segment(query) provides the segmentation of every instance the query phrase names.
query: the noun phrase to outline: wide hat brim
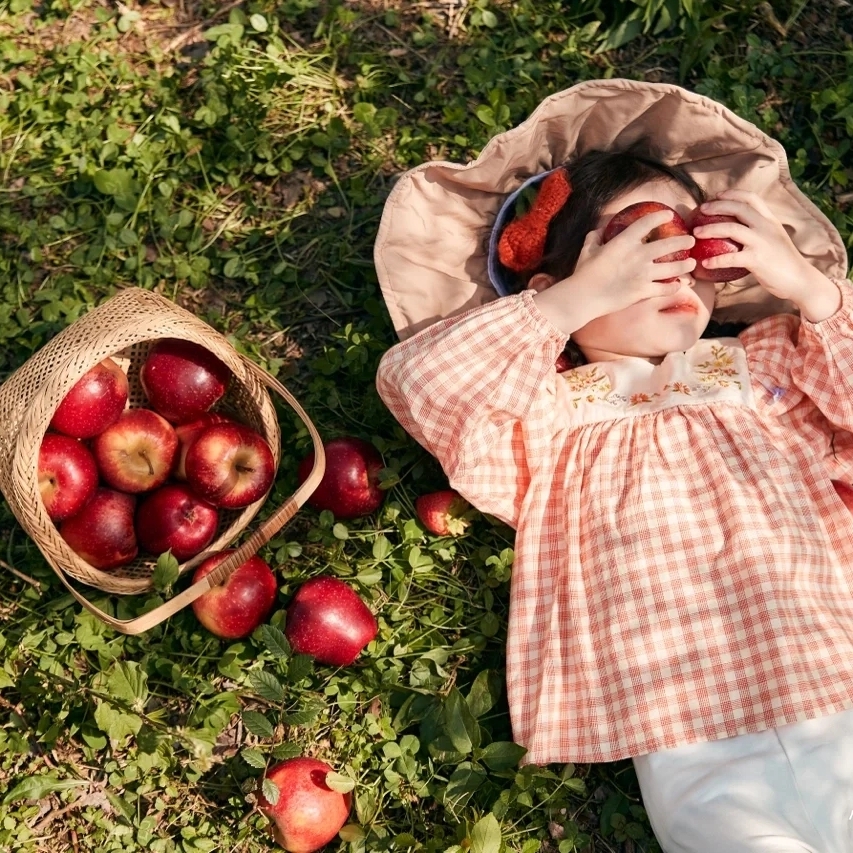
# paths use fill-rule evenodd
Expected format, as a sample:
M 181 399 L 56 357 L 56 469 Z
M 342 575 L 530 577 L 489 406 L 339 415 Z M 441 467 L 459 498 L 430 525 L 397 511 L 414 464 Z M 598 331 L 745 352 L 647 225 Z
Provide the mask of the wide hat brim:
M 617 79 L 585 82 L 546 98 L 524 123 L 491 139 L 475 162 L 464 164 L 440 161 L 423 164 L 401 175 L 386 202 L 373 252 L 381 290 L 398 335 L 402 340 L 439 320 L 499 298 L 488 277 L 489 246 L 495 220 L 506 199 L 527 180 L 591 149 L 622 150 L 644 137 L 665 162 L 685 168 L 711 197 L 728 188 L 748 189 L 762 197 L 783 224 L 803 257 L 829 277 L 842 280 L 847 274 L 847 253 L 838 231 L 793 182 L 782 145 L 717 102 L 674 85 Z M 750 277 L 719 287 L 715 319 L 722 322 L 748 323 L 781 311 L 793 311 L 794 307 L 771 296 Z

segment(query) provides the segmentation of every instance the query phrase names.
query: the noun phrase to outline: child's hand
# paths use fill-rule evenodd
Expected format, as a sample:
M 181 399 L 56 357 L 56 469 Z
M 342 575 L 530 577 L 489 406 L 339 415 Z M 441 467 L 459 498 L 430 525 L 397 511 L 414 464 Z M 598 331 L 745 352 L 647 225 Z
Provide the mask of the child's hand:
M 690 235 L 685 235 L 647 242 L 643 242 L 654 229 L 670 221 L 673 213 L 666 211 L 657 211 L 638 219 L 606 244 L 601 244 L 603 229 L 591 232 L 587 237 L 574 272 L 566 281 L 555 284 L 555 288 L 570 287 L 575 294 L 581 288 L 597 312 L 596 317 L 616 312 L 644 299 L 669 296 L 677 292 L 682 284 L 676 279 L 691 272 L 697 263 L 691 258 L 678 261 L 656 262 L 659 258 L 691 248 L 696 240 Z
M 735 216 L 740 222 L 727 222 L 698 226 L 694 231 L 695 238 L 727 238 L 741 244 L 743 248 L 739 251 L 706 259 L 702 262 L 709 269 L 729 267 L 742 267 L 750 271 L 764 289 L 775 296 L 793 301 L 808 319 L 816 321 L 832 315 L 840 304 L 840 293 L 837 287 L 817 270 L 801 255 L 782 224 L 761 197 L 749 191 L 732 189 L 723 192 L 715 199 L 700 206 L 703 213 Z

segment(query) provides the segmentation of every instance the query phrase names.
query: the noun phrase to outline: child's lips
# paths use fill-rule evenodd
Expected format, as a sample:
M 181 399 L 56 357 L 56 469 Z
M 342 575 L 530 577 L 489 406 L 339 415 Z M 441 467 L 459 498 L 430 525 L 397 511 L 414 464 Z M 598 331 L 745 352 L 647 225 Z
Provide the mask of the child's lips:
M 671 303 L 660 310 L 660 313 L 679 313 L 698 314 L 698 307 L 695 302 L 688 300 L 679 300 L 679 301 Z

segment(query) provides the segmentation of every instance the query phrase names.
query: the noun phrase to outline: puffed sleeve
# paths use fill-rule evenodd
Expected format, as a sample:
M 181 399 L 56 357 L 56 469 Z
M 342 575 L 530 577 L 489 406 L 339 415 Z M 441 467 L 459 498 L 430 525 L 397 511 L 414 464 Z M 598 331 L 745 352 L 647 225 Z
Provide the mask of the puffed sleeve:
M 568 338 L 537 310 L 531 291 L 496 300 L 459 316 L 439 322 L 392 348 L 381 359 L 375 384 L 382 399 L 407 432 L 440 461 L 451 485 L 478 508 L 515 527 L 522 502 L 538 459 L 545 459 L 555 423 L 556 360 Z
M 740 339 L 745 348 L 758 410 L 765 416 L 774 418 L 797 433 L 828 460 L 828 474 L 835 478 L 848 478 L 853 472 L 853 288 L 849 282 L 836 282 L 841 290 L 843 304 L 834 315 L 816 324 L 789 314 L 774 316 L 758 322 L 741 334 Z

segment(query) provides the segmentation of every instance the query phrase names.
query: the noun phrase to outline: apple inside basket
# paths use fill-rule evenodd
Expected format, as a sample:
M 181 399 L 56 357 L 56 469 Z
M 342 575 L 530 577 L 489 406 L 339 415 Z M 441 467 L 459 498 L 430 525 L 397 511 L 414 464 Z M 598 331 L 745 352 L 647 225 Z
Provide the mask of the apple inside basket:
M 263 438 L 272 453 L 274 465 L 277 470 L 280 457 L 280 433 L 276 413 L 268 394 L 253 372 L 248 371 L 239 376 L 232 369 L 226 393 L 209 411 L 247 426 Z M 67 567 L 68 573 L 107 592 L 130 594 L 143 592 L 151 589 L 151 577 L 157 561 L 157 554 L 140 550 L 139 556 L 131 562 L 114 569 L 102 570 L 92 566 L 71 549 L 62 539 L 60 548 L 69 552 L 62 561 Z M 218 507 L 218 525 L 212 541 L 202 552 L 180 564 L 181 572 L 190 569 L 212 554 L 227 548 L 252 520 L 264 502 L 266 494 L 250 504 L 237 509 Z M 128 409 L 155 409 L 145 392 L 140 376 L 142 367 L 158 339 L 137 342 L 109 356 L 124 371 L 128 381 Z M 142 501 L 153 492 L 137 495 Z

